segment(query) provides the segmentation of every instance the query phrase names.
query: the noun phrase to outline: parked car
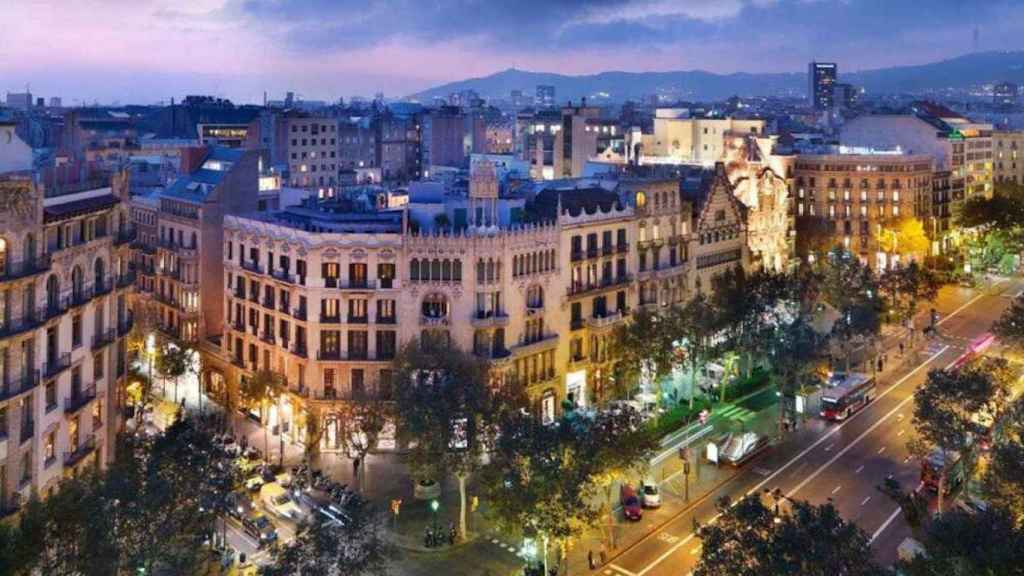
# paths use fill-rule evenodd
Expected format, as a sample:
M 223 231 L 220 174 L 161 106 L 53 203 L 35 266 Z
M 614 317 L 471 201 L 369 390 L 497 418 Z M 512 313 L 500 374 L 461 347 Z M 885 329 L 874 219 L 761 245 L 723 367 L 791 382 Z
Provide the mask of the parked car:
M 247 516 L 252 512 L 253 508 L 252 500 L 246 492 L 236 491 L 229 494 L 227 498 L 227 505 L 228 514 L 236 519 L 241 520 Z
M 244 484 L 246 489 L 253 492 L 258 491 L 263 487 L 266 483 L 261 475 L 256 475 L 247 479 Z
M 321 489 L 313 488 L 298 492 L 298 501 L 303 506 L 311 513 L 317 513 L 322 515 L 334 522 L 341 524 L 345 524 L 348 519 L 340 506 L 333 501 L 329 493 Z
M 647 479 L 641 486 L 642 506 L 649 508 L 656 508 L 661 506 L 662 502 L 660 491 L 656 483 L 652 479 Z
M 760 436 L 753 432 L 743 432 L 745 433 L 735 434 L 730 436 L 727 441 L 722 444 L 721 451 L 721 460 L 733 466 L 738 466 L 744 463 L 750 458 L 764 449 L 768 447 L 768 438 Z
M 246 533 L 258 541 L 259 548 L 271 544 L 278 539 L 278 534 L 272 524 L 266 516 L 260 513 L 256 513 L 243 518 L 242 523 Z
M 291 474 L 287 473 L 283 473 L 276 476 L 276 482 L 280 485 L 285 488 L 291 488 L 294 482 Z
M 634 488 L 628 484 L 623 484 L 620 488 L 620 503 L 622 507 L 624 516 L 627 520 L 637 521 L 641 520 L 643 515 L 641 503 Z
M 264 485 L 261 489 L 261 499 L 267 510 L 280 517 L 289 519 L 293 521 L 299 521 L 304 517 L 304 513 L 297 503 L 293 500 L 287 490 L 275 483 L 270 483 Z

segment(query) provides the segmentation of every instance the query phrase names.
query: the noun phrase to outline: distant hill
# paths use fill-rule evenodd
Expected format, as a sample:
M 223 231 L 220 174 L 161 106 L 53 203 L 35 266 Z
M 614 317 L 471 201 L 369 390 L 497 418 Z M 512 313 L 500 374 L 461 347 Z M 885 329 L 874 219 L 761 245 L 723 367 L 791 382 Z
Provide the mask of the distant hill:
M 637 100 L 644 96 L 657 93 L 679 95 L 681 99 L 716 100 L 734 96 L 802 96 L 806 94 L 807 77 L 805 72 L 760 74 L 738 73 L 723 75 L 700 70 L 659 72 L 631 72 L 613 71 L 577 76 L 509 69 L 481 78 L 473 78 L 441 85 L 410 96 L 426 103 L 435 97 L 445 97 L 454 92 L 470 89 L 487 98 L 508 97 L 513 89 L 521 89 L 525 95 L 533 95 L 537 85 L 553 85 L 559 101 L 606 94 L 614 101 Z M 840 62 L 840 81 L 862 86 L 871 94 L 914 93 L 934 92 L 951 88 L 962 89 L 990 82 L 1009 81 L 1024 84 L 1024 51 L 975 53 L 924 65 L 895 67 L 845 73 Z

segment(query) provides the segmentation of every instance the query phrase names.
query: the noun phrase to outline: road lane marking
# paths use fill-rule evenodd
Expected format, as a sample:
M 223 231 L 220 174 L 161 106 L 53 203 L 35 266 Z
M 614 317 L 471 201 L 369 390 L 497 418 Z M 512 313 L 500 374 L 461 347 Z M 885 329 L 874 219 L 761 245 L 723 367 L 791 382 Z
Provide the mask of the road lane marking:
M 958 308 L 953 312 L 945 317 L 940 319 L 936 323 L 936 327 L 942 324 L 963 310 L 968 307 L 981 298 L 986 295 L 984 292 L 982 292 Z
M 898 437 L 902 436 L 905 432 L 905 429 L 900 429 L 897 434 L 897 438 Z
M 841 485 L 838 485 L 832 490 L 831 494 L 835 494 L 841 489 Z
M 618 572 L 626 576 L 638 576 L 637 574 L 626 569 L 618 565 L 614 564 L 609 564 L 609 567 Z
M 908 463 L 911 459 L 911 456 L 909 455 L 905 457 L 903 461 L 904 463 Z
M 868 496 L 862 501 L 861 506 L 862 506 L 866 505 L 871 499 L 873 497 L 869 496 Z
M 864 468 L 865 467 L 862 463 L 855 471 L 855 474 L 859 474 Z
M 880 454 L 884 453 L 887 447 L 885 446 L 881 446 L 883 447 L 880 447 L 877 453 Z
M 786 470 L 795 462 L 801 459 L 834 435 L 859 416 L 868 412 L 859 410 L 854 416 L 834 427 L 820 438 L 788 461 L 746 493 L 748 496 L 758 491 L 776 476 Z M 949 345 L 943 345 L 940 349 L 911 371 L 885 390 L 875 399 L 876 401 L 882 398 L 949 349 Z M 697 535 L 692 532 L 657 558 L 636 574 L 636 576 L 643 576 L 693 539 Z M 713 523 L 722 514 L 717 512 L 707 523 Z M 890 413 L 872 427 L 876 427 L 891 415 Z M 897 411 L 902 407 L 902 403 L 892 410 Z M 836 456 L 841 456 L 842 452 Z
M 701 545 L 698 545 L 691 549 L 691 554 L 694 555 L 698 555 L 701 549 Z
M 894 414 L 915 397 L 914 393 L 910 393 L 905 399 L 901 401 L 891 410 L 885 415 L 881 417 L 878 421 L 863 432 L 828 461 L 803 480 L 794 488 L 785 495 L 791 497 L 808 483 L 818 476 L 822 471 L 855 446 L 861 440 L 880 426 Z M 926 364 L 932 359 L 914 369 L 908 376 L 919 370 Z M 955 364 L 956 360 L 945 366 L 947 370 Z
M 901 510 L 898 506 L 893 512 L 886 520 L 873 534 L 869 540 L 869 544 L 873 543 L 873 542 L 888 526 L 901 512 Z
M 831 451 L 834 446 L 834 443 L 832 443 L 825 448 L 824 451 L 829 452 Z

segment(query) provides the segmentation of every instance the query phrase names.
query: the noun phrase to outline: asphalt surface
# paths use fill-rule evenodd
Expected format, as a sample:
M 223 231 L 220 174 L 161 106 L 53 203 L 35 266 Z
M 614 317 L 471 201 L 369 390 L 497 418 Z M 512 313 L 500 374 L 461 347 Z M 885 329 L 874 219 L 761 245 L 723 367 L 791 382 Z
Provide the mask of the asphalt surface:
M 778 489 L 789 497 L 819 503 L 832 500 L 844 517 L 857 523 L 872 539 L 876 560 L 887 565 L 896 559 L 896 547 L 909 532 L 895 503 L 876 489 L 890 473 L 907 489 L 919 484 L 919 465 L 910 458 L 905 446 L 911 430 L 913 392 L 932 368 L 946 368 L 963 354 L 972 339 L 988 331 L 1022 285 L 1018 279 L 1004 281 L 985 293 L 956 287 L 944 289 L 934 305 L 940 315 L 938 335 L 927 342 L 916 354 L 897 359 L 898 350 L 889 351 L 889 362 L 901 364 L 879 378 L 876 400 L 844 422 L 830 423 L 813 417 L 783 442 L 735 471 L 733 478 L 688 507 L 635 544 L 621 551 L 596 573 L 629 576 L 676 576 L 690 572 L 700 557 L 700 541 L 693 533 L 693 521 L 706 523 L 716 518 L 715 502 L 724 495 L 736 500 L 744 495 Z

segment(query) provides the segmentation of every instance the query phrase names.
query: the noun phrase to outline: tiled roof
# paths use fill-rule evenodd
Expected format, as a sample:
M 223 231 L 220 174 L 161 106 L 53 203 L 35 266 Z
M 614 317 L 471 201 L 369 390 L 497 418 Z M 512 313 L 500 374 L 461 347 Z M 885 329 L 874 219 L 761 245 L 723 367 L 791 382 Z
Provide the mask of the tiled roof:
M 44 208 L 44 222 L 48 223 L 71 218 L 80 215 L 105 210 L 115 205 L 119 202 L 118 198 L 112 195 L 106 195 L 97 197 L 73 201 L 55 205 Z

